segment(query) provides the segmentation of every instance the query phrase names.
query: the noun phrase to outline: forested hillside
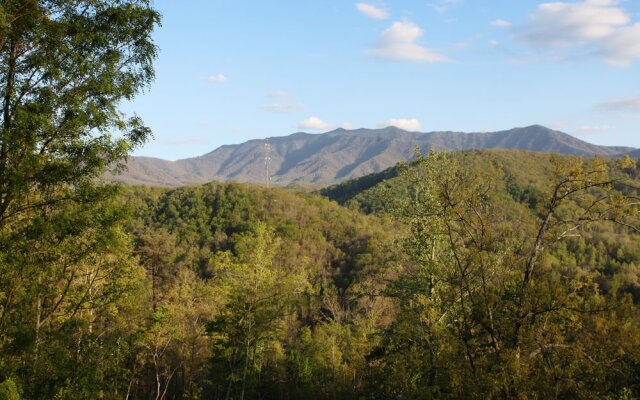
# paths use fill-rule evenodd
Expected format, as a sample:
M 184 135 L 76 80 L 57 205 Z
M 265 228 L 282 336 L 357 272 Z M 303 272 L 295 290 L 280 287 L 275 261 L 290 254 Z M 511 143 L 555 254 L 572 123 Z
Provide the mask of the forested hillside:
M 150 338 L 155 346 L 139 366 L 149 374 L 135 377 L 141 399 L 155 391 L 146 384 L 159 380 L 170 389 L 171 397 L 238 398 L 315 398 L 351 397 L 369 381 L 365 357 L 371 350 L 376 325 L 389 318 L 391 310 L 384 306 L 384 299 L 371 297 L 379 284 L 376 279 L 386 260 L 385 248 L 393 236 L 394 224 L 344 209 L 320 197 L 232 184 L 211 184 L 206 186 L 158 192 L 141 189 L 131 192 L 129 202 L 137 204 L 135 226 L 137 254 L 151 279 L 151 292 L 141 296 L 146 300 L 140 311 L 153 310 L 153 322 L 147 328 L 158 333 Z M 157 361 L 163 374 L 154 376 L 159 367 L 153 364 L 153 349 L 167 345 Z
M 130 213 L 116 221 L 115 209 L 65 210 L 63 216 L 76 215 L 67 223 L 81 225 L 78 221 L 95 220 L 116 225 L 89 237 L 89 226 L 58 245 L 55 255 L 46 247 L 48 272 L 36 281 L 28 279 L 38 274 L 16 267 L 12 280 L 17 294 L 12 301 L 10 330 L 4 331 L 3 358 L 13 361 L 2 365 L 2 374 L 17 383 L 25 398 L 293 398 L 350 398 L 365 388 L 371 378 L 365 357 L 371 352 L 377 326 L 392 317 L 384 299 L 373 295 L 380 289 L 379 274 L 389 256 L 386 250 L 397 224 L 347 210 L 321 197 L 233 184 L 211 184 L 171 191 L 142 188 L 127 189 L 117 200 L 121 210 L 125 201 Z M 31 306 L 38 298 L 48 319 L 33 329 Z M 56 258 L 86 251 L 92 249 L 86 259 Z M 13 254 L 41 255 L 25 249 Z M 39 248 L 31 241 L 24 246 Z
M 509 150 L 473 150 L 446 154 L 444 158 L 458 166 L 467 174 L 477 174 L 487 187 L 487 194 L 492 193 L 490 208 L 515 229 L 526 229 L 528 216 L 541 217 L 547 204 L 550 187 L 560 172 L 558 168 L 590 162 L 578 158 Z M 634 278 L 638 271 L 631 272 L 640 258 L 640 237 L 637 225 L 616 224 L 606 220 L 612 218 L 599 207 L 597 217 L 586 218 L 585 213 L 594 209 L 582 210 L 583 205 L 569 198 L 563 212 L 568 216 L 576 212 L 582 220 L 572 226 L 570 232 L 551 247 L 550 260 L 554 260 L 557 267 L 566 262 L 576 266 L 599 267 L 597 272 L 601 290 L 608 291 L 611 287 L 622 288 L 633 297 L 635 303 L 640 303 L 640 282 Z M 323 189 L 320 193 L 351 209 L 374 215 L 392 215 L 402 219 L 405 215 L 407 204 L 415 195 L 416 187 L 433 178 L 433 172 L 424 168 L 425 158 L 416 161 L 400 164 L 381 173 L 372 175 Z M 612 175 L 608 188 L 617 196 L 628 196 L 629 208 L 637 207 L 637 193 L 640 187 L 639 161 L 628 158 L 624 160 L 590 160 L 601 164 Z M 604 197 L 593 197 L 599 202 L 604 201 Z M 464 185 L 466 181 L 462 180 L 455 185 Z
M 631 159 L 606 162 L 509 151 L 467 152 L 434 155 L 329 191 L 350 205 L 349 209 L 316 195 L 237 184 L 212 184 L 176 189 L 126 188 L 115 199 L 92 208 L 65 207 L 51 217 L 65 228 L 47 229 L 49 239 L 28 240 L 13 252 L 48 266 L 40 272 L 23 268 L 27 259 L 14 258 L 10 282 L 14 282 L 3 337 L 1 373 L 27 398 L 201 398 L 205 399 L 382 398 L 540 397 L 623 398 L 637 394 L 640 368 L 640 236 L 636 230 L 638 167 Z M 34 300 L 42 311 L 33 315 Z M 356 208 L 375 214 L 366 216 Z
M 216 399 L 233 400 L 264 399 L 597 399 L 626 400 L 640 397 L 640 162 L 632 154 L 615 159 L 593 157 L 599 150 L 560 135 L 563 145 L 579 146 L 572 156 L 501 150 L 421 153 L 389 170 L 313 193 L 236 183 L 213 182 L 174 189 L 117 185 L 103 179 L 107 170 L 125 166 L 128 155 L 151 137 L 151 131 L 138 116 L 128 117 L 118 108 L 149 87 L 158 50 L 151 37 L 161 18 L 149 0 L 0 0 L 0 400 L 99 399 Z M 550 146 L 546 129 L 533 127 L 540 135 L 479 135 L 493 147 L 512 142 Z M 367 172 L 353 163 L 339 177 Z M 624 148 L 605 148 L 605 156 L 630 151 Z M 297 153 L 301 162 L 316 147 Z
M 354 208 L 370 213 L 394 215 L 407 223 L 412 233 L 397 243 L 409 260 L 398 279 L 388 288 L 398 298 L 396 319 L 384 334 L 385 338 L 377 356 L 384 372 L 386 387 L 409 398 L 453 397 L 512 398 L 609 398 L 638 396 L 639 284 L 640 238 L 638 228 L 639 163 L 628 158 L 620 161 L 592 160 L 509 151 L 469 151 L 452 154 L 435 154 L 372 177 L 340 185 L 323 192 Z

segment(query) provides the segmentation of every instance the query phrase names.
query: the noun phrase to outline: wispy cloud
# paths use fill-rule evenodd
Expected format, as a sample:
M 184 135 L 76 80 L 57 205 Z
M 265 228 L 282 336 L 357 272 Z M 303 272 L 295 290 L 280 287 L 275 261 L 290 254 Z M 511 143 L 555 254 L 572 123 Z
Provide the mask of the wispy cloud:
M 430 7 L 438 13 L 444 13 L 448 11 L 449 9 L 462 3 L 462 0 L 436 0 L 429 3 Z
M 553 59 L 562 59 L 583 53 L 597 55 L 610 65 L 622 67 L 631 65 L 635 60 L 640 58 L 640 23 L 633 25 L 629 13 L 619 5 L 619 0 L 583 0 L 578 2 L 557 2 L 540 4 L 529 16 L 527 23 L 513 28 L 516 39 L 540 51 L 551 53 Z
M 600 108 L 602 108 L 611 111 L 620 111 L 625 112 L 640 113 L 640 95 L 634 97 L 621 98 L 617 99 L 612 99 L 600 104 Z
M 324 121 L 317 117 L 313 116 L 299 123 L 298 129 L 303 130 L 326 131 L 330 130 L 334 128 L 334 124 L 329 123 Z
M 222 83 L 226 82 L 227 79 L 225 75 L 221 74 L 215 74 L 217 75 L 212 75 L 208 77 L 207 76 L 207 81 L 211 83 L 221 84 Z
M 389 18 L 389 13 L 385 10 L 377 7 L 370 4 L 364 3 L 357 3 L 356 8 L 363 14 L 372 19 L 379 20 L 384 20 Z
M 378 128 L 382 128 L 392 126 L 405 130 L 410 131 L 419 131 L 421 128 L 421 124 L 419 120 L 414 118 L 409 119 L 395 118 L 389 120 L 378 123 Z
M 417 25 L 409 21 L 399 21 L 394 23 L 381 34 L 376 48 L 368 51 L 367 54 L 375 58 L 399 61 L 422 62 L 427 62 L 431 63 L 448 61 L 447 57 L 425 47 L 416 42 L 424 35 L 423 30 Z
M 269 98 L 269 103 L 261 107 L 266 111 L 277 113 L 289 113 L 302 106 L 299 102 L 294 99 L 288 92 L 280 91 L 270 93 L 267 97 Z
M 501 19 L 497 19 L 491 22 L 492 27 L 493 26 L 502 28 L 506 28 L 511 27 L 512 24 L 508 21 Z

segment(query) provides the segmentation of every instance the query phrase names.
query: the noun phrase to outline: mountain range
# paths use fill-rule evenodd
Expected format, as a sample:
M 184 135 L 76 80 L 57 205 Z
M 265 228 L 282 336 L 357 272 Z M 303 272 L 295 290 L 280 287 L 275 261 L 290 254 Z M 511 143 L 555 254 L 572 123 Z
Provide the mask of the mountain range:
M 640 149 L 636 150 L 635 150 L 628 153 L 625 154 L 628 155 L 633 158 L 640 158 Z
M 271 138 L 267 140 L 252 140 L 242 144 L 222 146 L 202 156 L 174 161 L 145 157 L 131 157 L 127 164 L 127 170 L 119 175 L 108 175 L 108 178 L 127 183 L 160 186 L 176 186 L 208 182 L 213 180 L 264 183 L 267 175 L 265 157 L 270 156 L 269 169 L 272 184 L 281 186 L 295 184 L 327 185 L 378 172 L 413 157 L 417 145 L 424 154 L 430 149 L 443 150 L 488 149 L 501 148 L 589 156 L 620 156 L 626 154 L 638 157 L 640 150 L 626 147 L 610 147 L 591 144 L 562 132 L 537 125 L 496 132 L 472 133 L 450 132 L 410 132 L 394 127 L 379 129 L 336 130 L 322 134 L 312 134 L 300 132 L 288 136 Z

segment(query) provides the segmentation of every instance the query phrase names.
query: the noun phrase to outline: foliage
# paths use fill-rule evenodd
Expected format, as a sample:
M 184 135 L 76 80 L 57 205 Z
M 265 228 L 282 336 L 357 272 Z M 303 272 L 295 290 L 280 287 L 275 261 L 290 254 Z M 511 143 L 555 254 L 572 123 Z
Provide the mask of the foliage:
M 196 283 L 208 288 L 209 297 L 202 302 L 201 346 L 195 362 L 205 373 L 191 380 L 192 388 L 171 384 L 167 396 L 186 397 L 188 393 L 220 398 L 356 398 L 564 397 L 591 398 L 636 392 L 638 312 L 634 299 L 640 256 L 634 227 L 637 208 L 634 169 L 614 162 L 511 152 L 464 152 L 420 157 L 414 164 L 399 166 L 396 174 L 355 196 L 365 210 L 378 210 L 380 216 L 365 217 L 314 196 L 233 184 L 215 184 L 174 190 L 134 189 L 127 201 L 137 209 L 133 227 L 143 251 L 147 229 L 173 238 L 166 244 L 149 246 L 165 256 L 166 286 L 161 293 L 171 293 L 173 275 L 187 267 Z M 167 368 L 190 363 L 173 351 L 178 360 L 165 360 Z M 173 335 L 175 348 L 185 339 Z M 181 381 L 179 371 L 172 379 Z
M 8 379 L 1 383 L 0 384 L 0 400 L 20 400 L 20 397 L 17 386 L 13 380 Z
M 91 187 L 95 178 L 100 176 L 108 165 L 122 160 L 134 146 L 143 142 L 150 134 L 137 117 L 125 120 L 117 109 L 119 102 L 131 98 L 148 84 L 153 76 L 152 62 L 157 50 L 149 38 L 160 18 L 146 0 L 112 0 L 90 1 L 48 0 L 28 1 L 4 0 L 0 9 L 0 91 L 2 110 L 0 115 L 0 224 L 4 226 L 29 211 L 76 196 L 76 188 Z M 112 137 L 113 131 L 120 131 L 125 135 L 118 140 Z
M 349 188 L 350 210 L 318 195 L 232 183 L 166 189 L 135 187 L 93 198 L 93 202 L 68 201 L 33 216 L 28 230 L 5 230 L 2 264 L 4 273 L 3 304 L 11 310 L 2 317 L 4 345 L 0 365 L 0 376 L 13 378 L 26 398 L 232 399 L 529 398 L 631 398 L 638 395 L 640 314 L 638 307 L 640 251 L 637 230 L 638 190 L 636 166 L 625 160 L 591 160 L 507 151 L 473 152 L 420 156 L 360 193 Z M 355 208 L 374 212 L 366 216 Z
M 135 188 L 128 192 L 126 201 L 134 207 L 136 218 L 131 221 L 141 262 L 145 265 L 152 290 L 149 299 L 156 298 L 156 314 L 162 313 L 147 330 L 145 342 L 160 343 L 161 357 L 154 357 L 156 345 L 147 345 L 139 360 L 136 397 L 157 397 L 159 387 L 167 390 L 166 397 L 196 398 L 204 393 L 213 398 L 254 398 L 258 396 L 310 396 L 322 393 L 321 398 L 331 398 L 341 393 L 353 393 L 354 381 L 362 389 L 365 385 L 365 355 L 372 345 L 374 322 L 384 315 L 380 299 L 368 300 L 364 291 L 376 289 L 378 274 L 384 259 L 382 244 L 389 236 L 384 227 L 394 224 L 344 209 L 318 196 L 235 184 L 213 184 L 170 190 Z M 174 304 L 186 301 L 184 292 L 175 292 L 178 279 L 185 279 L 181 285 L 200 288 L 197 297 L 188 296 L 190 307 L 175 309 Z M 176 333 L 176 320 L 190 329 L 187 335 Z M 326 339 L 333 343 L 331 360 L 325 360 Z M 142 382 L 162 382 L 152 387 Z M 320 378 L 327 376 L 335 377 L 330 382 Z
M 0 5 L 0 376 L 13 376 L 25 398 L 119 398 L 126 390 L 126 361 L 130 354 L 130 339 L 136 334 L 127 321 L 139 315 L 131 300 L 144 285 L 142 272 L 132 254 L 132 240 L 123 223 L 128 217 L 114 187 L 98 180 L 108 167 L 122 163 L 130 151 L 151 134 L 137 117 L 127 119 L 118 109 L 121 102 L 132 98 L 147 86 L 154 74 L 152 64 L 157 52 L 150 36 L 160 17 L 145 0 L 1 0 Z
M 318 195 L 244 185 L 215 183 L 172 190 L 152 188 L 117 188 L 99 180 L 107 168 L 118 168 L 131 150 L 151 134 L 137 117 L 127 119 L 117 108 L 142 90 L 152 79 L 156 48 L 150 36 L 160 17 L 147 0 L 0 0 L 0 399 L 235 399 L 536 398 L 625 399 L 640 397 L 640 299 L 639 162 L 630 158 L 605 160 L 497 150 L 430 154 L 383 172 L 322 190 L 321 194 L 338 201 L 347 208 Z
M 406 220 L 412 233 L 400 243 L 409 260 L 401 268 L 400 278 L 390 287 L 389 294 L 398 299 L 399 317 L 387 332 L 375 358 L 380 372 L 382 390 L 391 396 L 400 395 L 415 398 L 469 397 L 534 398 L 568 397 L 596 398 L 616 392 L 626 385 L 634 385 L 639 363 L 636 341 L 639 326 L 638 310 L 624 291 L 611 291 L 607 296 L 597 285 L 593 271 L 552 260 L 563 253 L 553 253 L 566 238 L 589 231 L 589 225 L 602 221 L 613 221 L 630 235 L 637 225 L 637 188 L 633 189 L 628 179 L 616 179 L 604 160 L 552 157 L 549 188 L 541 188 L 534 210 L 530 201 L 518 208 L 504 201 L 504 183 L 513 184 L 510 180 L 496 181 L 500 169 L 494 164 L 482 169 L 471 169 L 451 155 L 434 154 L 418 162 L 416 166 L 402 175 L 409 194 L 398 199 L 395 192 L 388 193 L 392 212 Z M 632 191 L 625 197 L 616 189 L 615 185 Z

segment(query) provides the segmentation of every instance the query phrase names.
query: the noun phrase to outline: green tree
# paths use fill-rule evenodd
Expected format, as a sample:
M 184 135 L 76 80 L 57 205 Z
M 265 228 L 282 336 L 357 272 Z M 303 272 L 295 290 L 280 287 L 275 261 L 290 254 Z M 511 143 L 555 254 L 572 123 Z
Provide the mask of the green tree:
M 138 243 L 136 252 L 140 259 L 141 264 L 146 268 L 151 281 L 151 302 L 153 311 L 156 311 L 163 295 L 163 294 L 170 285 L 170 281 L 174 275 L 172 270 L 173 264 L 172 256 L 176 246 L 176 238 L 164 229 L 148 229 L 138 234 Z
M 130 239 L 122 228 L 122 205 L 112 200 L 117 190 L 98 179 L 109 167 L 121 165 L 130 151 L 149 137 L 150 132 L 138 117 L 126 118 L 118 109 L 120 102 L 131 99 L 148 85 L 154 74 L 152 64 L 157 52 L 150 35 L 161 19 L 148 0 L 1 0 L 0 9 L 0 375 L 15 376 L 29 398 L 74 397 L 103 397 L 107 386 L 117 392 L 124 372 L 119 370 L 124 332 L 113 326 L 127 291 L 137 286 L 141 278 L 130 256 Z
M 227 299 L 225 306 L 209 325 L 209 331 L 215 343 L 214 358 L 219 364 L 214 366 L 221 371 L 221 377 L 226 384 L 223 399 L 254 397 L 253 393 L 258 386 L 259 373 L 269 349 L 277 342 L 282 330 L 281 322 L 292 310 L 298 295 L 307 287 L 303 274 L 285 270 L 272 263 L 280 242 L 273 236 L 273 231 L 263 223 L 257 223 L 253 231 L 237 236 L 234 243 L 238 257 L 234 260 L 229 253 L 220 253 L 217 260 L 219 279 L 219 288 L 225 292 Z
M 498 170 L 475 171 L 460 163 L 450 155 L 436 154 L 419 161 L 418 166 L 405 173 L 410 183 L 410 194 L 404 203 L 399 202 L 397 211 L 409 224 L 412 233 L 402 243 L 408 258 L 390 292 L 397 300 L 400 313 L 384 339 L 380 364 L 382 383 L 391 394 L 418 398 L 461 397 L 544 398 L 570 396 L 588 398 L 617 393 L 637 371 L 636 330 L 638 326 L 637 311 L 627 297 L 603 296 L 589 273 L 571 265 L 552 266 L 550 251 L 596 222 L 611 221 L 626 229 L 636 230 L 637 202 L 616 189 L 627 184 L 613 177 L 606 161 L 597 159 L 587 161 L 579 158 L 550 158 L 550 182 L 535 209 L 506 207 L 502 197 Z M 614 354 L 627 354 L 622 359 Z
M 0 227 L 25 213 L 66 199 L 86 197 L 90 194 L 79 189 L 93 184 L 109 165 L 123 160 L 134 146 L 144 142 L 150 134 L 139 118 L 125 119 L 117 108 L 121 101 L 130 99 L 147 85 L 155 74 L 152 65 L 157 50 L 151 39 L 152 30 L 159 22 L 159 14 L 151 8 L 148 0 L 103 0 L 99 1 L 41 0 L 3 0 L 0 4 L 0 96 L 2 100 L 0 118 Z M 116 131 L 124 135 L 119 139 L 113 138 Z
M 5 381 L 0 384 L 0 400 L 20 400 L 20 398 L 16 384 L 11 379 Z

